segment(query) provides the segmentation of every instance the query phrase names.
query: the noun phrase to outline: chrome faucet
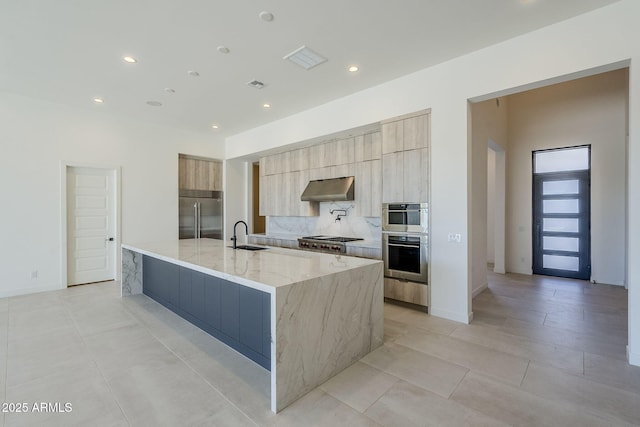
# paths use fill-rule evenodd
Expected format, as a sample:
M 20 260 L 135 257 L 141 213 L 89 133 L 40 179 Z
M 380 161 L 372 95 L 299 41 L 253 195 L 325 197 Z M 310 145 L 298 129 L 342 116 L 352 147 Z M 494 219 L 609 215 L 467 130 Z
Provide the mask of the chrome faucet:
M 248 234 L 248 226 L 246 222 L 241 220 L 239 221 L 237 221 L 234 225 L 234 231 L 233 236 L 231 239 L 233 242 L 233 248 L 234 250 L 237 249 L 237 240 L 236 229 L 237 225 L 241 223 L 244 224 L 246 233 L 247 236 Z

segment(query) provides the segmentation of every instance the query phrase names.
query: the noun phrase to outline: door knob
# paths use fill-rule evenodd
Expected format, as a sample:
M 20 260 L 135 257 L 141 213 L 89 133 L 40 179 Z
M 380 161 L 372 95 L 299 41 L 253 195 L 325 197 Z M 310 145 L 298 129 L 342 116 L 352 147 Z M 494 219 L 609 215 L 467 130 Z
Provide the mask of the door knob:
M 110 237 L 106 238 L 106 241 L 110 241 L 110 242 L 114 241 L 114 238 L 113 237 Z

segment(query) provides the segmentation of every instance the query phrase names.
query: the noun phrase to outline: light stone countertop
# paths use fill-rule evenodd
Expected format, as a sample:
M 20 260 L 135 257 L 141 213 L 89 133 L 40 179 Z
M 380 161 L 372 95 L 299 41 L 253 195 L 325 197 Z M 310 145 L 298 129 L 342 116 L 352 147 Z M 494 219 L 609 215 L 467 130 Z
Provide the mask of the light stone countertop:
M 123 248 L 169 262 L 266 292 L 273 293 L 276 288 L 373 264 L 382 262 L 377 260 L 291 249 L 271 247 L 265 250 L 251 251 L 231 248 L 226 241 L 203 238 L 133 244 L 122 244 Z

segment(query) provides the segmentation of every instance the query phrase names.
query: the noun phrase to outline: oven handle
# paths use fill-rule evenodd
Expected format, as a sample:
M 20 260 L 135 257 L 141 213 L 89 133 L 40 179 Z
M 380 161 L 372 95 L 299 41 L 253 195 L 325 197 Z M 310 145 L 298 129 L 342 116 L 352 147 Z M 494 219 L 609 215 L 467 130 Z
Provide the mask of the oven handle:
M 387 246 L 399 247 L 416 248 L 420 248 L 420 244 L 411 245 L 401 244 L 387 243 Z

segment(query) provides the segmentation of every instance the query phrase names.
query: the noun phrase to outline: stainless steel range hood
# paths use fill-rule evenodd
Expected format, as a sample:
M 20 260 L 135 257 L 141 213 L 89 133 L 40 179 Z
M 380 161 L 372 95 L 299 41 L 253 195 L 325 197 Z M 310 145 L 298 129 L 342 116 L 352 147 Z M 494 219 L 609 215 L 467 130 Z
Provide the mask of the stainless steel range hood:
M 301 196 L 301 201 L 341 201 L 354 200 L 354 176 L 350 176 L 346 177 L 310 181 Z

